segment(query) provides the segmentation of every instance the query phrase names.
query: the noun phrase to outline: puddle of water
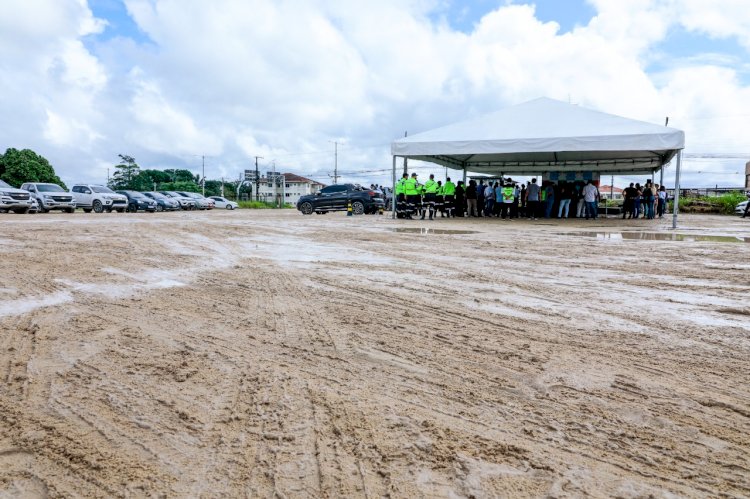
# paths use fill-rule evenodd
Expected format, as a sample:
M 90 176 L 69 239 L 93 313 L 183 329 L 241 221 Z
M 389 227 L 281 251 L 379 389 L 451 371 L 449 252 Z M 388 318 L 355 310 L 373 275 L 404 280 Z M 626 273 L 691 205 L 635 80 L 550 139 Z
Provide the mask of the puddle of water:
M 558 233 L 561 235 L 568 235 L 595 238 L 598 240 L 611 240 L 615 241 L 626 240 L 649 240 L 672 241 L 695 242 L 746 243 L 750 243 L 750 237 L 726 236 L 700 235 L 672 233 L 625 232 L 620 233 L 594 232 L 572 232 L 570 233 Z
M 426 235 L 459 235 L 476 234 L 480 231 L 464 230 L 441 229 L 423 228 L 388 228 L 388 230 L 393 232 Z

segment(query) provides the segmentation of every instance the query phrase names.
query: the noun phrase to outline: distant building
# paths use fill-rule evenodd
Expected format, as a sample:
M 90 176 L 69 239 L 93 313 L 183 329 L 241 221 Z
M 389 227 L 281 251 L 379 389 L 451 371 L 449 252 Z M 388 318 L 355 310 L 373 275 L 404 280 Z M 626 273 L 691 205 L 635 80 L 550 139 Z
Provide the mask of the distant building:
M 608 185 L 601 185 L 598 187 L 601 199 L 611 199 L 618 200 L 623 199 L 623 189 L 616 187 L 612 187 Z
M 296 204 L 300 197 L 304 195 L 314 194 L 322 189 L 326 185 L 292 173 L 284 173 L 266 172 L 266 176 L 260 178 L 258 192 L 261 200 L 279 203 L 283 197 L 284 203 Z

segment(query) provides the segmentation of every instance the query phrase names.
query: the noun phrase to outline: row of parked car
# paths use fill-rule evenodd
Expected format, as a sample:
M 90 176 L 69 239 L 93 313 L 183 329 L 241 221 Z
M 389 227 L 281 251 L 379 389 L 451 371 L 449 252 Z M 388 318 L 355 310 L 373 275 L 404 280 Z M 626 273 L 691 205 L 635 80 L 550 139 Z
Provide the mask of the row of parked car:
M 105 186 L 89 184 L 75 184 L 69 192 L 57 184 L 29 182 L 17 189 L 0 180 L 0 212 L 13 212 L 21 214 L 40 212 L 44 213 L 54 210 L 59 210 L 72 213 L 79 207 L 85 212 L 135 212 L 140 211 L 153 212 L 200 209 L 207 210 L 218 208 L 233 210 L 238 207 L 237 203 L 220 196 L 205 197 L 198 193 L 178 191 L 163 191 L 141 192 L 129 190 L 114 191 Z

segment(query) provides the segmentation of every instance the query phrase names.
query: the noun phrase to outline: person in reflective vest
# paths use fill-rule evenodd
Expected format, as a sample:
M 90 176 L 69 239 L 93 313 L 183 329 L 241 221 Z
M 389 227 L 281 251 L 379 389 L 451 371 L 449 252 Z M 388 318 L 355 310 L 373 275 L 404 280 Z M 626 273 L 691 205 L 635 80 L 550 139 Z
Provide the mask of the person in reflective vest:
M 422 213 L 421 219 L 425 219 L 425 212 L 429 210 L 429 220 L 433 220 L 433 216 L 435 215 L 435 207 L 437 199 L 438 187 L 439 189 L 438 183 L 434 179 L 434 175 L 430 173 L 429 179 L 425 183 L 423 187 L 424 197 L 424 209 Z
M 404 186 L 404 191 L 406 199 L 406 218 L 411 219 L 413 214 L 417 211 L 420 202 L 419 189 L 419 185 L 417 179 L 417 173 L 412 173 L 411 177 L 406 179 Z
M 455 217 L 455 197 L 456 187 L 451 180 L 449 176 L 443 186 L 443 197 L 444 209 L 448 217 Z
M 503 202 L 501 208 L 501 215 L 502 219 L 512 220 L 511 217 L 511 207 L 513 203 L 514 197 L 514 189 L 511 183 L 505 183 L 502 189 L 502 194 Z
M 405 183 L 408 179 L 408 174 L 404 173 L 401 179 L 396 183 L 394 195 L 395 195 L 396 208 L 397 212 L 397 218 L 403 218 L 406 214 L 406 208 Z

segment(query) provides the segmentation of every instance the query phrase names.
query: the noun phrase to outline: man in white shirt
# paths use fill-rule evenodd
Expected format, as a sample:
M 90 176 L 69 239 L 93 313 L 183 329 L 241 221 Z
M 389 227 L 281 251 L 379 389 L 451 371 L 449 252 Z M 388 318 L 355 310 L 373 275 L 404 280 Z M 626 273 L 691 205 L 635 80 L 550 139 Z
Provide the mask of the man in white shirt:
M 586 218 L 588 221 L 589 217 L 596 219 L 598 215 L 597 204 L 597 199 L 599 194 L 597 188 L 593 184 L 590 179 L 584 187 L 582 192 L 586 208 Z

